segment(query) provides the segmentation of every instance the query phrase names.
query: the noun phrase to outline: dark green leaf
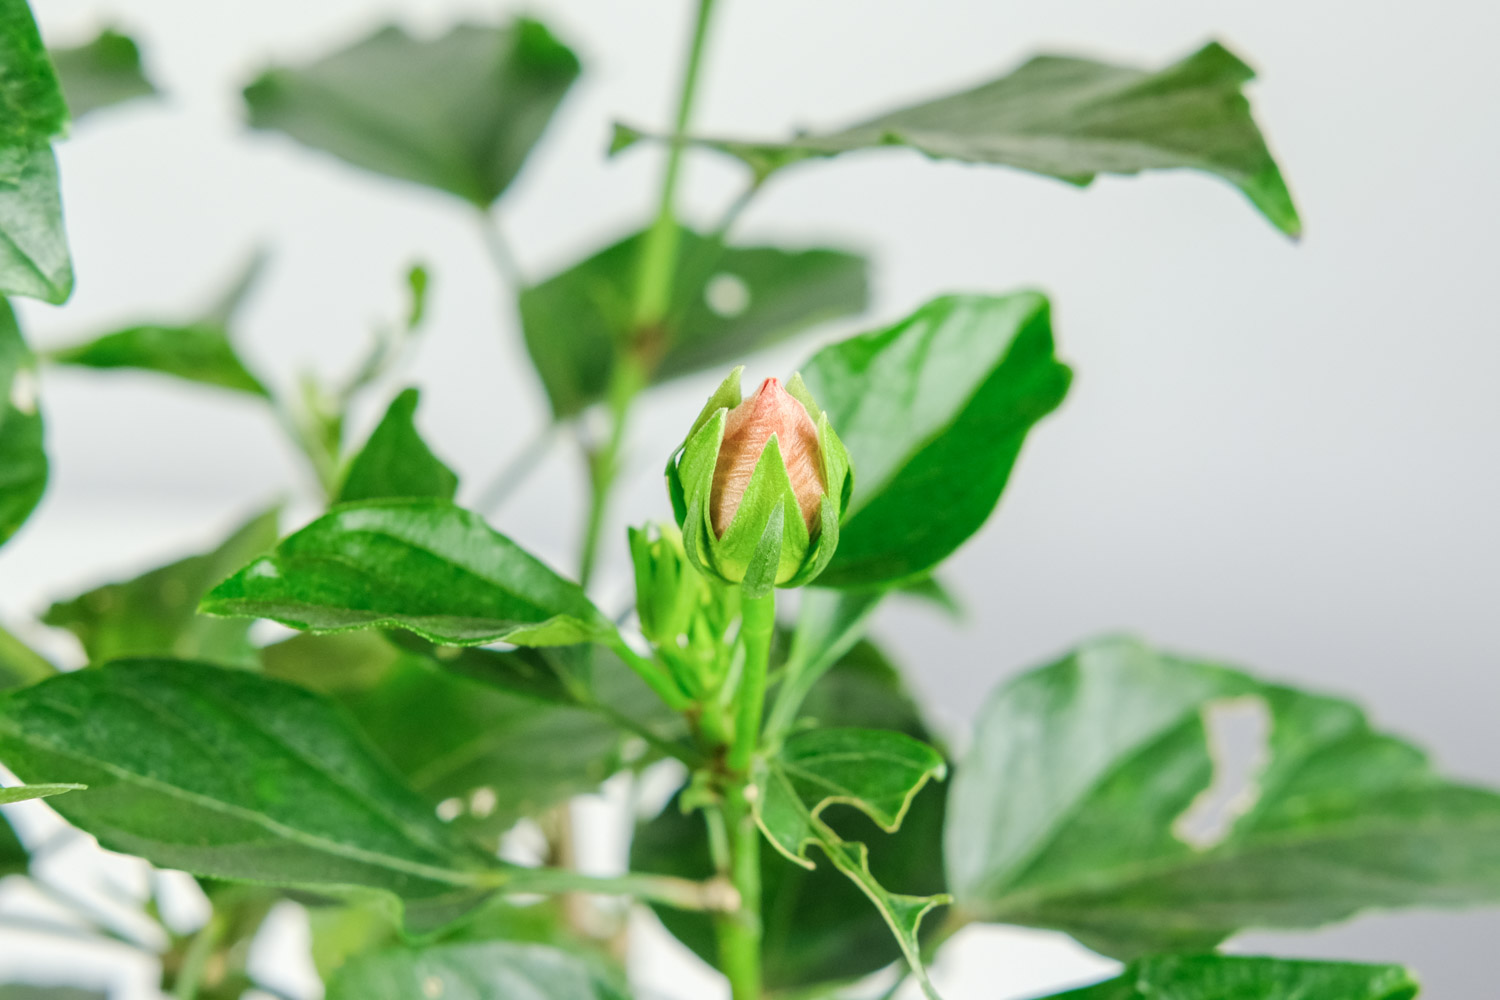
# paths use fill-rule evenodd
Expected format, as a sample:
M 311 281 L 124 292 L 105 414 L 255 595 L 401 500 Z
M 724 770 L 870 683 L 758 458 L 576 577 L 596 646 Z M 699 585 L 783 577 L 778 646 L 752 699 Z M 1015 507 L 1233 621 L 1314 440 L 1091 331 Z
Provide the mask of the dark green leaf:
M 761 176 L 801 160 L 878 147 L 906 146 L 934 158 L 1008 166 L 1086 186 L 1098 174 L 1133 174 L 1156 169 L 1195 169 L 1221 177 L 1240 189 L 1276 227 L 1295 238 L 1302 229 L 1294 204 L 1241 90 L 1255 75 L 1245 63 L 1219 43 L 1211 43 L 1189 57 L 1156 72 L 1073 57 L 1046 55 L 1035 57 L 1010 74 L 966 91 L 897 110 L 835 132 L 806 134 L 779 144 L 707 139 L 704 144 L 741 158 Z M 628 145 L 637 135 L 622 129 L 614 146 Z
M 1244 928 L 1310 928 L 1374 907 L 1459 905 L 1500 902 L 1500 794 L 1443 781 L 1415 747 L 1373 730 L 1357 708 L 1346 702 L 1270 685 L 1223 667 L 1166 656 L 1133 641 L 1106 639 L 1003 686 L 985 707 L 949 794 L 948 875 L 962 913 L 969 918 L 1062 929 L 1109 955 L 1205 950 Z
M 486 207 L 512 182 L 580 70 L 576 56 L 540 23 L 523 17 L 504 29 L 461 24 L 439 39 L 415 39 L 397 27 L 386 27 L 353 46 L 305 67 L 269 69 L 244 91 L 253 127 L 278 130 L 365 169 L 447 191 Z
M 154 94 L 156 90 L 142 70 L 140 51 L 132 39 L 113 30 L 105 29 L 92 42 L 76 47 L 52 50 L 50 54 L 72 116 L 75 121 L 98 109 L 139 97 Z
M 519 303 L 528 348 L 558 418 L 569 417 L 602 398 L 609 383 L 617 347 L 634 339 L 649 364 L 651 380 L 658 381 L 731 362 L 823 321 L 864 311 L 867 300 L 867 262 L 859 255 L 833 250 L 790 251 L 768 247 L 725 247 L 690 230 L 682 229 L 672 308 L 660 330 L 631 330 L 632 295 L 644 232 L 632 235 L 565 271 L 522 292 Z
M 0 182 L 0 295 L 23 295 L 56 304 L 64 302 L 72 293 L 74 277 L 64 226 L 56 162 L 52 149 L 44 144 L 30 150 L 17 161 L 14 179 Z M 21 0 L 0 0 L 0 3 L 13 2 L 24 4 Z M 0 161 L 5 159 L 5 151 L 0 148 Z
M 518 645 L 560 645 L 615 638 L 615 629 L 577 585 L 563 579 L 471 512 L 436 500 L 386 500 L 340 506 L 281 542 L 271 555 L 256 561 L 214 589 L 204 601 L 203 610 L 211 614 L 270 618 L 303 631 L 334 632 L 367 627 L 401 627 L 436 642 L 468 646 L 503 640 Z
M 1418 985 L 1407 971 L 1399 966 L 1283 960 L 1271 958 L 1213 955 L 1152 957 L 1132 963 L 1120 977 L 1096 985 L 1055 995 L 1053 1000 L 1305 1000 L 1410 1000 L 1418 994 Z
M 4 815 L 0 813 L 0 880 L 9 875 L 24 874 L 29 870 L 30 862 L 29 853 L 17 836 L 12 826 Z M 3 1000 L 4 993 L 0 991 L 0 1000 Z
M 35 508 L 44 493 L 48 479 L 48 462 L 43 446 L 43 420 L 38 408 L 34 359 L 21 336 L 13 311 L 4 299 L 0 297 L 0 546 L 12 537 Z
M 80 640 L 91 664 L 135 656 L 162 656 L 240 666 L 252 664 L 256 657 L 247 637 L 249 622 L 206 617 L 197 613 L 198 604 L 213 585 L 274 545 L 277 538 L 278 511 L 271 510 L 251 518 L 211 553 L 192 556 L 124 582 L 103 585 L 71 600 L 54 604 L 42 618 L 46 624 L 67 629 Z
M 52 65 L 45 50 L 26 0 L 0 0 L 0 185 L 14 185 L 24 170 L 24 162 L 32 151 L 43 148 L 66 128 L 68 111 Z
M 478 943 L 437 945 L 421 949 L 404 949 L 358 956 L 347 962 L 328 984 L 327 1000 L 410 1000 L 421 997 L 440 997 L 444 1000 L 521 1000 L 525 998 L 552 1000 L 626 1000 L 627 994 L 592 964 L 575 955 L 547 945 L 494 941 Z
M 1002 297 L 952 296 L 935 299 L 895 326 L 851 338 L 818 352 L 802 370 L 803 378 L 850 453 L 855 485 L 833 560 L 816 582 L 821 586 L 865 586 L 901 580 L 928 571 L 979 529 L 996 506 L 1030 427 L 1060 404 L 1068 388 L 1071 371 L 1055 358 L 1048 301 L 1038 293 L 1025 292 Z
M 407 389 L 397 396 L 359 454 L 352 461 L 337 499 L 339 503 L 384 498 L 432 498 L 451 501 L 457 491 L 458 478 L 426 445 L 416 428 L 414 419 L 419 400 L 419 390 Z

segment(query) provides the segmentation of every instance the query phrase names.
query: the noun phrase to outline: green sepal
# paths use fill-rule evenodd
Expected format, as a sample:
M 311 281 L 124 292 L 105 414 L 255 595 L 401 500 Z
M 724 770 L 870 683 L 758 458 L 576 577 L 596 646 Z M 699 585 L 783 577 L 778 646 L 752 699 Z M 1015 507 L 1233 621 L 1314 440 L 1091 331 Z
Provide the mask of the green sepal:
M 810 538 L 776 437 L 774 433 L 766 442 L 733 518 L 720 538 L 711 538 L 710 543 L 719 572 L 730 581 L 743 581 L 747 596 L 763 596 L 771 586 L 787 583 L 798 572 L 809 550 Z M 766 548 L 778 507 L 788 508 L 781 515 L 782 524 L 774 550 Z M 709 515 L 708 496 L 703 496 L 702 502 L 705 518 Z M 756 570 L 755 579 L 749 576 L 753 566 Z
M 809 553 L 798 572 L 782 585 L 789 587 L 804 586 L 816 578 L 831 562 L 839 541 L 839 525 L 852 496 L 853 486 L 852 468 L 847 450 L 832 428 L 826 414 L 819 411 L 815 416 L 826 492 L 820 503 L 820 529 Z M 800 401 L 806 393 L 799 374 L 794 375 L 787 391 Z M 793 385 L 802 395 L 792 392 Z

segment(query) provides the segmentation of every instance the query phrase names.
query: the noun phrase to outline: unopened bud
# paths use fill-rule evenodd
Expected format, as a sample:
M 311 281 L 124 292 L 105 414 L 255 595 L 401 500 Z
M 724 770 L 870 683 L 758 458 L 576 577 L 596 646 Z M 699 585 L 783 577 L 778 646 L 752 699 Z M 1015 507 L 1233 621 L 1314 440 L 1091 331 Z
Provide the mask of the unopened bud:
M 729 412 L 715 468 L 710 503 L 712 526 L 716 536 L 722 537 L 733 519 L 769 439 L 775 435 L 801 515 L 811 538 L 819 532 L 820 506 L 825 490 L 817 429 L 805 406 L 788 393 L 775 377 L 765 379 L 756 393 Z

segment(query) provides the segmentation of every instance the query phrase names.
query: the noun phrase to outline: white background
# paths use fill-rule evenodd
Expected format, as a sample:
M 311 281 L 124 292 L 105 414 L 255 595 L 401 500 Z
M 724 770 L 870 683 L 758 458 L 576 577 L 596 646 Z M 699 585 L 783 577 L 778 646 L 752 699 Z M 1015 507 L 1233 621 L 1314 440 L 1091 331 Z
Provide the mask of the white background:
M 1089 635 L 1126 628 L 1176 648 L 1252 665 L 1266 675 L 1360 698 L 1382 725 L 1422 741 L 1451 773 L 1500 784 L 1500 657 L 1495 652 L 1500 495 L 1500 332 L 1496 328 L 1500 65 L 1493 57 L 1500 7 L 1476 2 L 1393 3 L 1034 0 L 1030 3 L 723 0 L 698 115 L 703 130 L 774 137 L 797 125 L 829 125 L 991 76 L 1041 47 L 1158 65 L 1219 37 L 1261 70 L 1252 96 L 1306 219 L 1302 244 L 1285 241 L 1228 186 L 1194 174 L 1103 181 L 1087 192 L 1002 170 L 933 164 L 897 151 L 807 167 L 774 182 L 745 218 L 740 237 L 860 245 L 876 262 L 873 313 L 857 327 L 895 319 L 938 291 L 1039 286 L 1053 295 L 1061 350 L 1079 372 L 1070 400 L 1032 436 L 998 516 L 950 565 L 972 614 L 961 630 L 927 611 L 899 611 L 880 625 L 941 719 L 958 731 L 996 681 Z M 27 332 L 44 348 L 129 320 L 190 316 L 259 244 L 275 254 L 238 334 L 246 355 L 271 381 L 288 386 L 299 367 L 340 372 L 378 320 L 397 314 L 404 265 L 419 257 L 434 271 L 432 322 L 414 368 L 427 435 L 475 489 L 541 426 L 545 402 L 525 360 L 507 291 L 487 266 L 472 211 L 450 198 L 361 173 L 274 135 L 245 135 L 237 89 L 267 61 L 308 59 L 394 18 L 421 32 L 520 10 L 512 2 L 40 0 L 48 42 L 67 45 L 112 22 L 139 36 L 167 100 L 132 104 L 86 121 L 59 153 L 79 290 L 65 309 L 22 303 Z M 43 384 L 56 477 L 40 514 L 0 556 L 0 612 L 9 622 L 77 589 L 203 546 L 258 502 L 300 487 L 297 463 L 256 405 L 146 376 L 52 371 Z M 642 221 L 659 164 L 651 151 L 603 160 L 610 119 L 664 126 L 687 24 L 686 0 L 551 0 L 530 6 L 581 52 L 588 72 L 501 211 L 527 274 L 542 277 Z M 1323 956 L 1409 961 L 1440 1000 L 1480 996 L 1489 989 L 1500 914 L 1371 916 L 1315 935 L 1250 937 L 1244 946 Z M 657 474 L 664 455 L 719 373 L 669 386 L 644 408 L 630 446 L 632 481 L 617 513 L 636 521 L 667 513 Z M 501 512 L 498 525 L 559 565 L 572 564 L 579 509 L 577 464 L 564 451 Z M 1061 943 L 1030 960 L 1014 936 L 970 942 L 951 996 L 993 998 L 1089 975 L 1093 968 Z M 694 159 L 685 189 L 691 216 L 708 221 L 741 183 L 732 165 Z M 785 373 L 815 345 L 806 341 L 756 360 L 751 372 Z M 618 604 L 627 590 L 616 545 L 599 596 Z

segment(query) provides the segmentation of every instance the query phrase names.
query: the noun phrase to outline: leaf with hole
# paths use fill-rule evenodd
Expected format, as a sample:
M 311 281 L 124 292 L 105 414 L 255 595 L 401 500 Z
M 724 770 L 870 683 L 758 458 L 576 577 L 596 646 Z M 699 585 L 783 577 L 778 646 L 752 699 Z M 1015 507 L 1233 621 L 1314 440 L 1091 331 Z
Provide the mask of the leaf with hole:
M 89 42 L 79 46 L 53 50 L 49 53 L 60 82 L 72 118 L 76 121 L 97 110 L 140 97 L 153 95 L 157 90 L 143 72 L 139 48 L 132 38 L 107 28 Z
M 304 66 L 268 69 L 244 90 L 252 127 L 276 130 L 367 170 L 449 192 L 484 208 L 509 187 L 581 70 L 576 56 L 541 23 L 523 17 L 502 28 L 461 23 L 439 38 L 417 39 L 398 27 L 387 27 L 345 49 Z
M 1121 976 L 1099 984 L 1055 995 L 1049 1000 L 1302 1000 L 1411 1000 L 1418 995 L 1418 984 L 1401 966 L 1286 960 L 1272 958 L 1216 955 L 1151 957 L 1131 963 Z
M 545 945 L 505 941 L 433 945 L 422 949 L 401 949 L 356 956 L 343 965 L 328 984 L 327 1000 L 411 1000 L 418 997 L 440 997 L 444 1000 L 520 1000 L 524 997 L 551 1000 L 627 1000 L 627 992 L 597 964 L 575 954 Z
M 398 395 L 359 453 L 352 459 L 337 498 L 338 503 L 387 498 L 432 498 L 451 501 L 457 491 L 458 477 L 428 447 L 415 426 L 415 413 L 420 399 L 418 390 L 410 387 Z
M 0 546 L 10 539 L 35 509 L 46 489 L 50 468 L 43 445 L 43 419 L 38 407 L 35 361 L 22 336 L 10 305 L 0 297 Z
M 971 747 L 959 763 L 952 783 L 946 857 L 950 884 L 963 917 L 1064 930 L 1103 953 L 1128 957 L 1155 951 L 1205 951 L 1243 929 L 1316 927 L 1375 907 L 1472 905 L 1500 900 L 1500 794 L 1443 780 L 1414 746 L 1372 729 L 1360 711 L 1347 702 L 1264 683 L 1238 671 L 1160 653 L 1134 640 L 1112 639 L 1093 643 L 1001 687 L 982 709 Z

